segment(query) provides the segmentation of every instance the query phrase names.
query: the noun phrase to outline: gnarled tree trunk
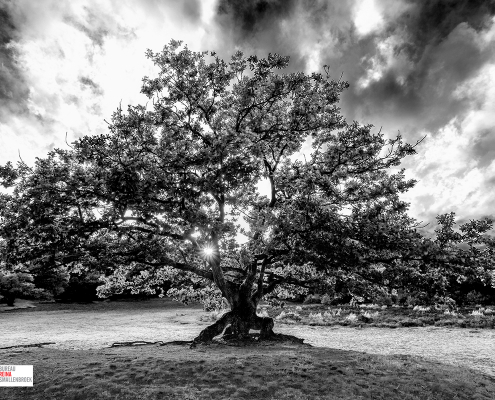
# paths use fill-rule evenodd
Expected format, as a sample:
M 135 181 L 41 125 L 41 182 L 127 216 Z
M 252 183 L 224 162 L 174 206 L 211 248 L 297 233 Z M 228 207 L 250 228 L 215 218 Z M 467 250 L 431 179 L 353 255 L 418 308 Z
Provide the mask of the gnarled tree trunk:
M 224 293 L 231 307 L 231 309 L 212 325 L 206 328 L 194 339 L 194 343 L 203 343 L 210 342 L 215 337 L 223 333 L 226 339 L 245 339 L 249 338 L 249 333 L 251 329 L 260 331 L 260 339 L 268 339 L 275 336 L 273 329 L 274 323 L 272 318 L 258 316 L 256 312 L 258 301 L 257 297 L 251 293 L 251 288 L 230 282 L 226 282 L 226 289 Z
M 235 339 L 244 340 L 250 338 L 250 330 L 260 330 L 259 340 L 288 340 L 300 343 L 304 341 L 291 335 L 274 334 L 273 329 L 274 323 L 272 318 L 268 317 L 261 317 L 256 314 L 257 306 L 263 295 L 263 282 L 264 260 L 255 257 L 251 264 L 247 267 L 245 275 L 240 279 L 241 283 L 225 279 L 222 268 L 220 266 L 220 259 L 215 257 L 208 260 L 213 275 L 213 279 L 232 309 L 225 314 L 217 321 L 203 330 L 193 341 L 193 347 L 198 343 L 207 343 L 213 340 L 217 336 L 224 333 L 224 339 Z M 216 239 L 213 241 L 216 254 L 218 254 L 218 242 Z M 255 283 L 256 276 L 259 264 L 261 268 L 257 283 Z

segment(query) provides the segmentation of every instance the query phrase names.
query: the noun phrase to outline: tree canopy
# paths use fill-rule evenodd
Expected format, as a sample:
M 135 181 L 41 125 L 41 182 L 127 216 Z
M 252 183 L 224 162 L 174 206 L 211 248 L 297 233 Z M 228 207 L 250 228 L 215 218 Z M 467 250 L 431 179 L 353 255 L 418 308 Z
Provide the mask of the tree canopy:
M 197 340 L 209 340 L 230 325 L 229 333 L 243 336 L 252 328 L 261 329 L 261 336 L 273 335 L 271 318 L 256 317 L 256 306 L 262 298 L 272 292 L 287 297 L 312 289 L 323 291 L 338 279 L 351 279 L 379 286 L 400 287 L 413 279 L 426 281 L 420 270 L 427 259 L 459 238 L 451 235 L 452 218 L 435 242 L 417 233 L 417 222 L 406 214 L 408 205 L 398 197 L 414 185 L 398 167 L 404 157 L 415 154 L 415 145 L 405 143 L 400 135 L 388 140 L 371 126 L 345 121 L 338 107 L 339 97 L 349 83 L 331 78 L 328 73 L 280 73 L 288 66 L 289 58 L 270 53 L 266 59 L 235 53 L 227 63 L 211 52 L 195 52 L 173 40 L 158 53 L 146 52 L 158 71 L 157 76 L 143 78 L 142 92 L 150 99 L 146 105 L 129 106 L 125 112 L 120 106 L 112 116 L 108 134 L 81 137 L 66 150 L 56 149 L 32 168 L 21 163 L 17 169 L 7 165 L 1 172 L 5 185 L 14 185 L 13 193 L 2 197 L 2 230 L 7 249 L 6 264 L 24 264 L 44 268 L 100 271 L 106 278 L 100 289 L 101 296 L 131 288 L 134 292 L 154 290 L 167 280 L 174 283 L 168 293 L 183 300 L 225 298 L 232 309 L 221 320 L 201 333 Z M 467 225 L 465 232 L 476 242 L 489 227 L 491 220 Z M 455 258 L 453 252 L 434 259 L 444 267 Z M 269 184 L 268 197 L 257 190 L 261 182 Z

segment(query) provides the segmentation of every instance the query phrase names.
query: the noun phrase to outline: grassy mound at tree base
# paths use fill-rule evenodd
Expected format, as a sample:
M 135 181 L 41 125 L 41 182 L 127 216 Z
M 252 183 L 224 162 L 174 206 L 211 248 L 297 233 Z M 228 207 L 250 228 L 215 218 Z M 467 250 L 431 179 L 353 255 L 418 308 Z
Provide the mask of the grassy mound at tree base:
M 264 344 L 259 346 L 235 347 L 218 344 L 202 345 L 192 350 L 185 346 L 159 346 L 155 345 L 82 351 L 46 349 L 23 349 L 0 353 L 1 363 L 34 365 L 34 388 L 0 388 L 0 397 L 5 400 L 14 399 L 89 399 L 93 400 L 108 399 L 132 400 L 145 399 L 291 399 L 295 400 L 324 399 L 399 399 L 403 400 L 422 399 L 493 399 L 495 395 L 495 378 L 472 371 L 408 356 L 382 356 L 339 350 L 307 347 L 288 343 Z

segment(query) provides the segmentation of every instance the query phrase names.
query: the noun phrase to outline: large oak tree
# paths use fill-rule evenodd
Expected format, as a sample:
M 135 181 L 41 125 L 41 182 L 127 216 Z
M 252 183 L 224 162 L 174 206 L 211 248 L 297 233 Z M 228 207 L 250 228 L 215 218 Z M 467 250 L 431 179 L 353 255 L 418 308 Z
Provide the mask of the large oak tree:
M 417 233 L 415 221 L 407 216 L 407 205 L 398 196 L 416 183 L 405 179 L 403 170 L 396 169 L 404 157 L 415 153 L 414 146 L 403 142 L 400 135 L 388 141 L 371 127 L 345 121 L 338 107 L 339 96 L 349 84 L 331 79 L 328 73 L 280 73 L 288 64 L 288 58 L 272 54 L 266 58 L 246 57 L 239 51 L 226 63 L 214 53 L 191 51 L 174 40 L 159 53 L 147 52 L 159 72 L 156 77 L 144 77 L 142 91 L 150 99 L 146 105 L 130 106 L 126 112 L 119 107 L 112 117 L 108 134 L 82 137 L 68 150 L 55 150 L 32 169 L 26 166 L 3 175 L 19 181 L 12 196 L 3 202 L 3 232 L 10 247 L 8 262 L 99 270 L 106 275 L 106 282 L 100 289 L 101 294 L 130 287 L 133 291 L 152 290 L 167 280 L 175 283 L 169 292 L 176 297 L 205 299 L 217 296 L 225 298 L 231 309 L 214 324 L 201 332 L 195 342 L 208 341 L 223 332 L 234 337 L 246 337 L 251 329 L 259 329 L 261 338 L 274 338 L 272 318 L 256 316 L 257 304 L 268 294 L 290 295 L 309 288 L 322 291 L 343 277 L 394 287 L 416 278 L 423 256 L 435 245 Z M 269 188 L 269 196 L 261 195 L 257 187 L 263 181 Z

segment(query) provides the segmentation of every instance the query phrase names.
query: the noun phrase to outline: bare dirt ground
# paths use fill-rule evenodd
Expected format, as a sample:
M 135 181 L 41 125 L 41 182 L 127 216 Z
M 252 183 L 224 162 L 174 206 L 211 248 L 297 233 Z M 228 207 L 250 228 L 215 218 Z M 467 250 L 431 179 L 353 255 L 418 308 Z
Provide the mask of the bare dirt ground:
M 144 302 L 116 302 L 81 305 L 40 305 L 36 308 L 29 308 L 9 311 L 0 313 L 0 348 L 41 343 L 54 343 L 43 347 L 65 350 L 84 350 L 105 348 L 116 342 L 144 341 L 151 342 L 160 341 L 191 340 L 206 326 L 211 323 L 199 320 L 207 314 L 199 306 L 187 307 L 170 301 L 157 299 Z M 293 325 L 275 324 L 275 331 L 304 338 L 306 343 L 319 347 L 358 351 L 372 354 L 389 355 L 410 355 L 423 357 L 434 361 L 474 369 L 495 377 L 495 331 L 452 328 L 360 328 Z M 10 350 L 0 350 L 0 359 L 5 353 Z

